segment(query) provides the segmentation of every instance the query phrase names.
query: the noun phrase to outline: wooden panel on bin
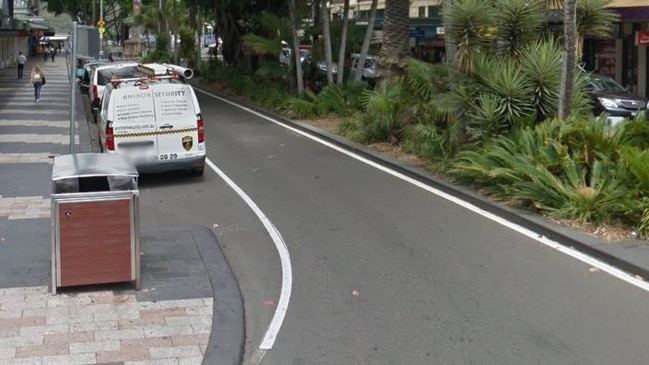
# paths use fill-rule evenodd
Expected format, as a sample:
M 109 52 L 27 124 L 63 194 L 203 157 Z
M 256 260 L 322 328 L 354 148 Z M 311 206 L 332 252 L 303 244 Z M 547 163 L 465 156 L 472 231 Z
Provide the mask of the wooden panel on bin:
M 97 201 L 66 203 L 59 204 L 59 234 L 61 286 L 71 286 L 122 282 L 131 281 L 131 219 L 130 212 L 131 200 L 116 200 L 114 201 Z

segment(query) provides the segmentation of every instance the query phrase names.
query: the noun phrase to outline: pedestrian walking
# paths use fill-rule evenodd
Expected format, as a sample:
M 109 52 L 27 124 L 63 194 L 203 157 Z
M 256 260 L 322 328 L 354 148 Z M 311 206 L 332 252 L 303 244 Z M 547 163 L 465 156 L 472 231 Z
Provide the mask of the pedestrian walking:
M 50 49 L 51 61 L 54 62 L 55 56 L 56 55 L 56 51 L 55 47 L 51 47 Z
M 32 70 L 31 75 L 30 81 L 34 87 L 34 91 L 35 101 L 38 102 L 40 101 L 41 88 L 45 82 L 45 77 L 42 71 L 38 65 L 35 65 Z
M 26 62 L 26 58 L 24 54 L 20 50 L 18 57 L 17 55 L 18 74 L 18 79 L 23 79 L 23 75 L 24 67 Z

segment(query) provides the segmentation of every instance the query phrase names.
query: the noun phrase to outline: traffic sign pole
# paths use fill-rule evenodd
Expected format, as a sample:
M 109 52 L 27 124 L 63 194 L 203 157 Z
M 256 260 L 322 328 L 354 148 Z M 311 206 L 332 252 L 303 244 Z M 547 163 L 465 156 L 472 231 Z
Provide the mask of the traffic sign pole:
M 100 19 L 98 23 L 101 23 L 101 25 L 97 24 L 99 29 L 104 29 L 105 24 L 103 14 L 104 16 L 103 7 L 103 0 L 100 0 Z M 99 48 L 99 55 L 103 57 L 103 31 L 99 30 L 99 39 L 100 43 Z

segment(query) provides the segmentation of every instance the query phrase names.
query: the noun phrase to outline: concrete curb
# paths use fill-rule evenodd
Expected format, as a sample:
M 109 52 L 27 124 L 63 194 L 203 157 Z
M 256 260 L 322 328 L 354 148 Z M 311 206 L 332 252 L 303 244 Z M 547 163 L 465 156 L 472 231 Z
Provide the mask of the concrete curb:
M 214 300 L 212 330 L 202 363 L 204 365 L 240 365 L 243 360 L 245 333 L 243 302 L 238 284 L 213 232 L 206 228 L 192 228 L 192 235 L 202 258 L 212 286 Z

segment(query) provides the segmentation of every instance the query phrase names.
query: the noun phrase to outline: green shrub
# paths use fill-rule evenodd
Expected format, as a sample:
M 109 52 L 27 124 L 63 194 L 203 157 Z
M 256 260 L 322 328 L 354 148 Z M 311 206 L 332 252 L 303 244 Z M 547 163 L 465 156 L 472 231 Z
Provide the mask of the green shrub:
M 305 119 L 315 118 L 320 115 L 320 111 L 316 102 L 315 103 L 316 98 L 315 94 L 309 90 L 305 90 L 305 94 L 304 97 L 293 97 L 289 98 L 279 106 L 279 111 L 290 118 Z
M 452 129 L 442 129 L 433 124 L 419 123 L 405 128 L 403 134 L 404 138 L 403 143 L 403 147 L 405 151 L 409 152 L 421 157 L 431 160 L 439 160 L 451 157 L 455 151 L 456 143 Z
M 519 201 L 526 202 L 543 213 L 553 217 L 574 220 L 581 222 L 589 222 L 600 223 L 612 220 L 623 215 L 627 207 L 628 191 L 607 169 L 611 164 L 595 160 L 590 170 L 574 161 L 570 161 L 559 175 L 555 175 L 541 165 L 523 167 L 525 173 L 523 178 L 513 184 L 513 197 Z

